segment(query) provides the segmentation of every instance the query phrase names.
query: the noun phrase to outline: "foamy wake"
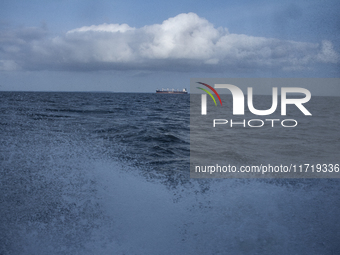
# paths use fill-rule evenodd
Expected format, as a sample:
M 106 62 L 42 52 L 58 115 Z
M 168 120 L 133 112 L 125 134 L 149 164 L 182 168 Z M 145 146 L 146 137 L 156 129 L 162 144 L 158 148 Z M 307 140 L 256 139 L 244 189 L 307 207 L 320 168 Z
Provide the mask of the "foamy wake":
M 287 182 L 252 180 L 192 180 L 175 188 L 170 188 L 157 179 L 149 180 L 141 176 L 139 170 L 128 166 L 108 157 L 93 157 L 92 151 L 81 144 L 49 144 L 43 148 L 31 144 L 31 151 L 17 150 L 13 157 L 21 157 L 22 163 L 9 158 L 3 166 L 18 171 L 6 176 L 4 205 L 2 225 L 4 232 L 0 235 L 3 243 L 2 254 L 336 254 L 340 253 L 339 193 L 338 182 L 328 180 Z M 19 184 L 13 180 L 21 180 Z

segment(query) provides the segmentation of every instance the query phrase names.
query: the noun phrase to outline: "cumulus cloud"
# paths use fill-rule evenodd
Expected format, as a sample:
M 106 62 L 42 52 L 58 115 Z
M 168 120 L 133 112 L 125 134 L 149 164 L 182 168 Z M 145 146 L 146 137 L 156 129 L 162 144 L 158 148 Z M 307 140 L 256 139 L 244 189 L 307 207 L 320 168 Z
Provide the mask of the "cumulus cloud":
M 35 29 L 7 33 L 0 42 L 0 69 L 2 62 L 3 70 L 17 68 L 27 69 L 76 70 L 108 70 L 112 69 L 167 70 L 191 71 L 198 70 L 221 70 L 226 68 L 230 70 L 264 68 L 275 68 L 283 70 L 300 70 L 319 63 L 338 63 L 339 55 L 335 51 L 331 42 L 325 41 L 314 43 L 291 41 L 229 33 L 226 28 L 217 28 L 207 20 L 194 13 L 186 13 L 166 20 L 161 24 L 156 24 L 137 28 L 131 27 L 126 24 L 107 24 L 87 26 L 70 30 L 66 34 L 50 38 L 41 30 Z

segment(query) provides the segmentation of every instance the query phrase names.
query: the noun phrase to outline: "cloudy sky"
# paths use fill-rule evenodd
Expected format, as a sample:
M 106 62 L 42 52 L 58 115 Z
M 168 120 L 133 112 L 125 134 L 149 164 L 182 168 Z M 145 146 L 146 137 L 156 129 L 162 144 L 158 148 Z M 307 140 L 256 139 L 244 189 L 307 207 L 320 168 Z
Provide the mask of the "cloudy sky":
M 77 0 L 65 1 L 39 0 L 1 0 L 0 5 L 0 90 L 69 91 L 153 92 L 157 88 L 180 88 L 189 87 L 190 77 L 340 77 L 340 4 L 339 0 L 277 1 L 197 1 L 185 0 L 163 1 L 107 1 Z

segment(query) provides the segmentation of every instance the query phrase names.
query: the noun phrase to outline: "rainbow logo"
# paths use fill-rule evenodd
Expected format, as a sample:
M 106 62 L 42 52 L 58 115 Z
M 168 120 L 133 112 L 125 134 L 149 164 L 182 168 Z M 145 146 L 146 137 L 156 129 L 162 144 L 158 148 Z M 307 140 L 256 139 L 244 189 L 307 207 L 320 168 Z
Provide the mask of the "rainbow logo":
M 207 84 L 200 82 L 196 82 L 198 83 L 205 86 L 213 91 L 219 100 L 219 101 L 222 107 L 222 102 L 220 97 L 219 95 L 214 88 Z M 206 93 L 210 95 L 210 96 L 213 100 L 215 104 L 216 107 L 217 105 L 216 101 L 214 97 L 211 93 L 211 92 L 206 89 L 198 87 L 197 88 L 202 90 L 206 92 Z

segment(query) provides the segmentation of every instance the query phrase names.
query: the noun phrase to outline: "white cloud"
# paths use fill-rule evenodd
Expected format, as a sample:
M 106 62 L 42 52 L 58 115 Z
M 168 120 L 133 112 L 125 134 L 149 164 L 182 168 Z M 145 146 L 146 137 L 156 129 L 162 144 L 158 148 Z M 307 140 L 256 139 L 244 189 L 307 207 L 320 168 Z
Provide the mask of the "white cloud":
M 207 60 L 214 55 L 215 45 L 216 41 L 224 34 L 220 30 L 215 29 L 211 23 L 193 13 L 186 14 L 180 14 L 173 18 L 164 21 L 162 24 L 143 27 L 140 31 L 147 35 L 149 40 L 146 41 L 141 44 L 139 54 L 144 58 L 167 59 L 167 58 L 178 59 L 190 59 Z
M 337 63 L 339 60 L 339 55 L 334 51 L 332 43 L 326 40 L 323 40 L 321 46 L 321 50 L 318 54 L 318 56 L 317 56 L 319 61 L 327 63 L 327 62 L 332 63 Z
M 105 24 L 99 25 L 85 26 L 80 28 L 74 29 L 67 32 L 67 33 L 86 32 L 90 31 L 99 32 L 113 32 L 111 33 L 119 32 L 123 33 L 130 30 L 132 30 L 136 29 L 129 26 L 126 24 L 118 25 L 120 24 L 109 24 L 103 23 Z
M 165 70 L 202 70 L 214 68 L 220 68 L 237 69 L 241 67 L 246 69 L 263 68 L 277 68 L 283 70 L 300 70 L 310 68 L 313 64 L 324 63 L 339 63 L 339 54 L 334 50 L 331 42 L 322 40 L 322 44 L 292 41 L 284 41 L 276 39 L 229 33 L 226 28 L 216 28 L 207 20 L 194 13 L 186 13 L 166 20 L 161 24 L 157 24 L 136 28 L 131 27 L 126 24 L 107 24 L 88 26 L 70 30 L 64 35 L 52 38 L 41 38 L 26 40 L 20 38 L 19 42 L 10 46 L 1 42 L 3 53 L 9 63 L 15 63 L 25 69 L 60 69 L 67 70 L 71 69 L 84 70 L 116 69 Z

